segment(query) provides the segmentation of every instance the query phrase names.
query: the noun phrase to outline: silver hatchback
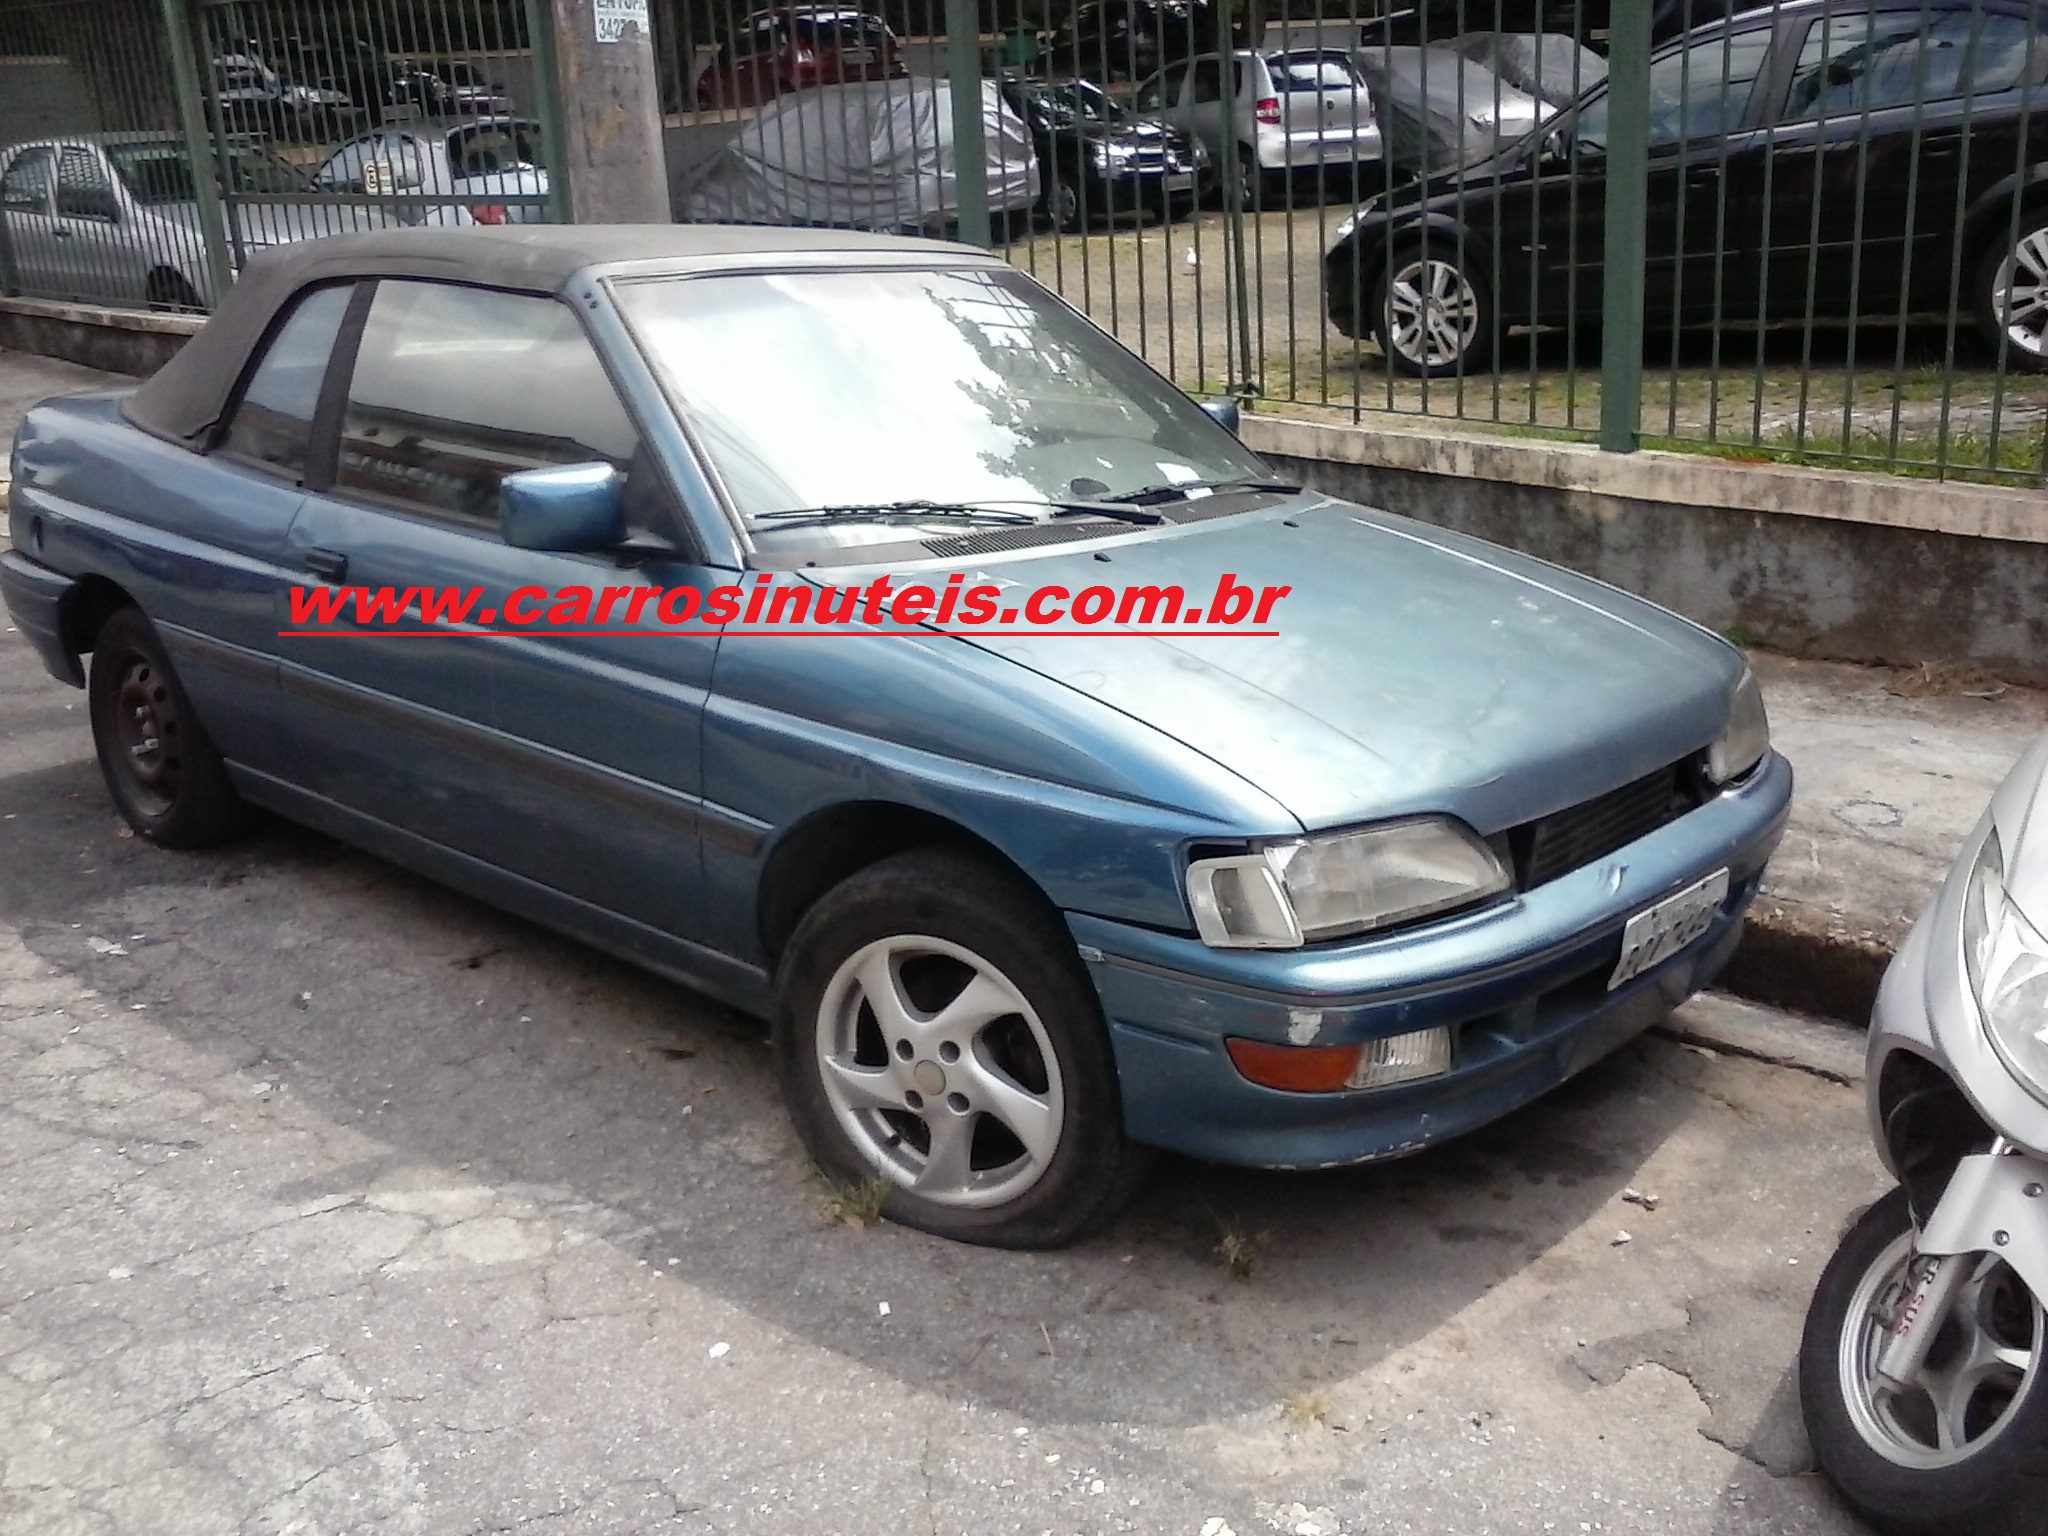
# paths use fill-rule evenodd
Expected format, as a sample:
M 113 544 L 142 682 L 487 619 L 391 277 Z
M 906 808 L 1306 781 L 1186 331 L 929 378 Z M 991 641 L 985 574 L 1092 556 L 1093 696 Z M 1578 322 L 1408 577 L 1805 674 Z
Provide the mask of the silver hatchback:
M 1217 164 L 1224 164 L 1225 144 L 1234 138 L 1247 205 L 1256 206 L 1268 182 L 1285 172 L 1352 168 L 1381 158 L 1381 143 L 1369 90 L 1348 52 L 1334 48 L 1301 48 L 1269 53 L 1240 50 L 1226 60 L 1216 53 L 1183 61 L 1141 83 L 1133 98 L 1133 115 L 1185 130 L 1204 144 Z

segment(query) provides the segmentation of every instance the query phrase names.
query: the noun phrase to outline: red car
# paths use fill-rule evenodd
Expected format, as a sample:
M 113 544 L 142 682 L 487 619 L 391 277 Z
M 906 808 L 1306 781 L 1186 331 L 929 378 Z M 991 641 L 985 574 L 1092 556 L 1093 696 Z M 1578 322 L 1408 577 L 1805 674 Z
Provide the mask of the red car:
M 795 6 L 763 10 L 746 17 L 733 37 L 724 43 L 696 85 L 700 108 L 753 107 L 808 86 L 900 77 L 906 73 L 898 59 L 894 35 L 882 18 L 855 10 L 828 6 Z

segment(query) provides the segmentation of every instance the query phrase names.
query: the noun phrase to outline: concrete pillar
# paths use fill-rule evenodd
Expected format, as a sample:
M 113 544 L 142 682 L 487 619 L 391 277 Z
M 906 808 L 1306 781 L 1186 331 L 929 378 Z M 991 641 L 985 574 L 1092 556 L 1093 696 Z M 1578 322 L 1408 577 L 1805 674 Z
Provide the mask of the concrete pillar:
M 565 194 L 557 197 L 557 216 L 576 223 L 668 223 L 672 217 L 663 143 L 659 81 L 646 0 L 543 0 L 533 8 L 546 23 L 534 40 L 552 100 L 546 105 L 562 126 L 550 175 L 566 184 Z

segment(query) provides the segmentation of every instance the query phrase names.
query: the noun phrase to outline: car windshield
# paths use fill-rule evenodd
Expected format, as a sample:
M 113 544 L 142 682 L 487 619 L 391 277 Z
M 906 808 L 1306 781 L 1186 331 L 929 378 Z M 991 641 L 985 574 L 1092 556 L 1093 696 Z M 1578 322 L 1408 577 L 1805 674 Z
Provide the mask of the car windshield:
M 1098 87 L 1085 81 L 1074 80 L 1056 84 L 1033 84 L 1022 87 L 1025 99 L 1055 126 L 1065 126 L 1080 122 L 1105 122 L 1118 120 L 1124 115 L 1118 104 Z
M 166 142 L 106 146 L 109 157 L 137 204 L 156 205 L 190 202 L 196 199 L 191 160 L 183 146 Z M 310 185 L 304 173 L 270 151 L 252 143 L 229 144 L 221 151 L 233 194 L 306 193 Z
M 1236 439 L 1141 361 L 1018 272 L 970 268 L 858 270 L 631 280 L 619 286 L 621 308 L 748 529 L 765 545 L 820 540 L 821 530 L 778 515 L 812 508 L 920 501 L 985 504 L 1050 520 L 1059 502 L 1098 501 L 1158 486 L 1263 479 L 1270 472 Z M 864 537 L 904 537 L 899 530 L 864 530 Z

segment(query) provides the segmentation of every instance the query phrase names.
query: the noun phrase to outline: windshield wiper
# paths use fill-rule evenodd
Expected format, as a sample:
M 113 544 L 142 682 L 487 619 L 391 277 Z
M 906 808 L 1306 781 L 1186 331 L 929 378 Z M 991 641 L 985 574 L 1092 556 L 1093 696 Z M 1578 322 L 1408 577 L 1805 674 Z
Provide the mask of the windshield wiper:
M 1055 503 L 1056 509 L 1052 515 L 1056 518 L 1095 516 L 1135 524 L 1151 526 L 1164 522 L 1163 515 L 1129 504 L 1122 498 L 1114 498 L 1099 502 Z
M 1303 488 L 1293 483 L 1261 479 L 1236 479 L 1232 480 L 1199 480 L 1151 485 L 1131 492 L 1103 497 L 1102 500 L 1132 506 L 1148 506 L 1189 499 L 1191 492 L 1206 491 L 1211 493 L 1264 492 L 1278 494 L 1296 494 Z
M 843 520 L 892 521 L 966 520 L 1025 526 L 1039 521 L 1029 513 L 1008 511 L 967 502 L 945 502 L 913 499 L 889 502 L 852 503 L 757 513 L 753 521 L 794 528 Z

